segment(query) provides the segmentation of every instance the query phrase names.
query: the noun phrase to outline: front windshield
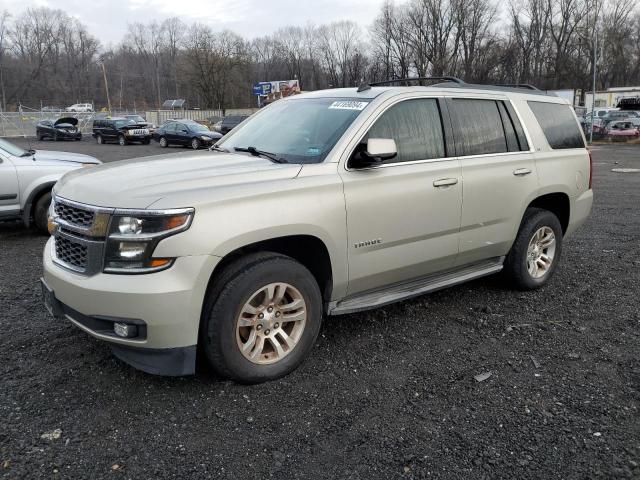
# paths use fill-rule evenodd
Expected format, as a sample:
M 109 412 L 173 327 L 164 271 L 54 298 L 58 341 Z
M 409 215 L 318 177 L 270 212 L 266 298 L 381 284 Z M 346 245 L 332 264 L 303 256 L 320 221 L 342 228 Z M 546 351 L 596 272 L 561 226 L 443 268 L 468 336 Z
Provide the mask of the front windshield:
M 356 100 L 329 98 L 304 98 L 277 101 L 249 120 L 230 136 L 219 143 L 220 147 L 233 151 L 237 148 L 242 149 L 250 147 L 273 154 L 291 163 L 320 163 L 324 160 L 345 131 L 368 104 L 370 100 Z
M 1 138 L 0 139 L 0 149 L 14 156 L 20 157 L 21 156 L 25 156 L 30 153 L 17 146 Z
M 196 123 L 194 123 L 188 125 L 189 129 L 194 132 L 208 132 L 209 130 L 209 128 L 208 128 L 204 125 Z
M 145 122 L 145 119 L 143 117 L 139 116 L 130 116 L 126 118 L 136 122 Z
M 116 123 L 116 128 L 120 128 L 126 126 L 126 125 L 130 125 L 135 123 L 133 120 L 129 119 L 125 120 L 118 120 L 114 123 Z

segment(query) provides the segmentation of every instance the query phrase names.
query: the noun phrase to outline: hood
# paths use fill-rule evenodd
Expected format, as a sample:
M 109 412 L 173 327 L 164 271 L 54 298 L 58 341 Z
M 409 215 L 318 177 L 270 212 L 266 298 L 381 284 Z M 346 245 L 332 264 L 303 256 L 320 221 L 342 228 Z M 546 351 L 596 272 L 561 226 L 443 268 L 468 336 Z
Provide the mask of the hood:
M 147 128 L 148 124 L 144 122 L 139 122 L 131 124 L 129 124 L 121 127 L 119 128 L 129 130 L 132 129 L 141 129 Z
M 61 124 L 68 124 L 73 126 L 77 126 L 79 120 L 73 117 L 62 117 L 55 121 L 54 126 L 57 126 Z
M 43 150 L 37 150 L 31 159 L 39 163 L 58 163 L 62 162 L 83 163 L 100 164 L 101 162 L 97 158 L 87 155 L 75 153 Z
M 205 136 L 214 139 L 221 139 L 222 137 L 223 136 L 219 133 L 217 132 L 207 131 L 205 132 L 195 132 L 198 134 L 202 136 Z
M 209 201 L 213 190 L 218 188 L 267 182 L 294 178 L 300 172 L 301 164 L 275 164 L 266 159 L 238 154 L 202 151 L 188 154 L 170 154 L 103 164 L 97 167 L 73 171 L 67 174 L 56 184 L 55 191 L 56 195 L 83 203 L 99 206 L 118 208 L 146 208 L 161 199 L 181 196 L 186 193 L 192 198 Z M 175 205 L 175 208 L 195 206 L 196 205 Z

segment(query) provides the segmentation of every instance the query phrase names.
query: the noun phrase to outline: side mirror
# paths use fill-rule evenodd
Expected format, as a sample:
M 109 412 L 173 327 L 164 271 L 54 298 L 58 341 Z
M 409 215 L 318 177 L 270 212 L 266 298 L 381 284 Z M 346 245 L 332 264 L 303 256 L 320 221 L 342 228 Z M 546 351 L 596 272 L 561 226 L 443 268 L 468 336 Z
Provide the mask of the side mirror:
M 381 164 L 383 161 L 392 159 L 397 156 L 397 147 L 394 139 L 369 138 L 366 143 L 361 145 L 356 151 L 352 159 L 356 168 L 364 168 Z

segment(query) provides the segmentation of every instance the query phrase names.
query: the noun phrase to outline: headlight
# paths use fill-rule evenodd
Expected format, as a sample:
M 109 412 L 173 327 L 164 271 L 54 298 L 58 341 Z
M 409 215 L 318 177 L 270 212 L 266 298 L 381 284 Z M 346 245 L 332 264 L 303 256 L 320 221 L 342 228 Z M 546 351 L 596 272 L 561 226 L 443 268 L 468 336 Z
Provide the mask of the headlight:
M 193 208 L 160 212 L 146 212 L 142 211 L 128 214 L 116 211 L 111 220 L 106 246 L 104 271 L 108 273 L 131 274 L 156 272 L 170 267 L 174 263 L 175 258 L 154 258 L 153 253 L 160 240 L 188 229 L 194 216 Z
M 211 140 L 210 137 L 205 136 L 201 136 L 200 138 L 205 141 L 209 141 Z

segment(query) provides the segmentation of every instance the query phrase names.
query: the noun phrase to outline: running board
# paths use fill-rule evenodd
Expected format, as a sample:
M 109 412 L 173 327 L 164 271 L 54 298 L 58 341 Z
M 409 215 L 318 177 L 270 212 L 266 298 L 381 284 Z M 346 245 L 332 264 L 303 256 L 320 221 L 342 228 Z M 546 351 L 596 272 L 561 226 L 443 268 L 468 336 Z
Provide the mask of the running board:
M 417 279 L 407 282 L 393 285 L 383 290 L 368 291 L 340 301 L 330 303 L 328 310 L 329 315 L 337 315 L 353 313 L 376 308 L 462 283 L 478 278 L 496 273 L 502 270 L 505 257 L 498 257 L 491 259 L 445 272 Z

